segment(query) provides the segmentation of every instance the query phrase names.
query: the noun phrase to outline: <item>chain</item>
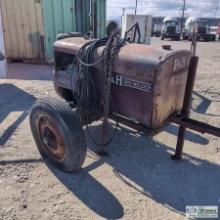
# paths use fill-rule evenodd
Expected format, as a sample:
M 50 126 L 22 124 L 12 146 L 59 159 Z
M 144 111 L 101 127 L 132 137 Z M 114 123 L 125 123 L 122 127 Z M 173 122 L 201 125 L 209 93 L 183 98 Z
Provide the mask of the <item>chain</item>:
M 111 33 L 107 42 L 106 47 L 104 53 L 104 67 L 105 79 L 103 93 L 103 129 L 102 142 L 104 147 L 109 133 L 109 128 L 108 130 L 109 125 L 109 121 L 111 96 L 111 88 L 112 76 L 114 61 L 115 56 L 118 51 L 118 47 L 120 38 L 118 34 L 114 33 Z
M 112 135 L 109 138 L 109 118 L 111 105 L 111 90 L 112 76 L 115 56 L 119 50 L 125 43 L 124 39 L 121 39 L 116 32 L 112 32 L 108 37 L 97 40 L 84 44 L 78 52 L 76 56 L 79 64 L 79 68 L 80 80 L 78 95 L 77 99 L 78 103 L 78 112 L 81 119 L 83 122 L 85 118 L 86 127 L 90 138 L 96 145 L 101 147 L 105 147 L 110 144 L 114 137 L 116 133 L 118 126 L 118 121 L 116 121 L 116 126 Z M 90 109 L 96 106 L 97 102 L 97 96 L 94 82 L 92 76 L 92 70 L 91 68 L 103 61 L 104 79 L 103 94 L 102 99 L 103 113 L 102 136 L 102 140 L 99 144 L 92 135 L 88 126 L 90 113 L 91 115 Z M 102 46 L 106 46 L 103 52 L 103 58 L 93 63 L 92 62 L 93 51 L 97 48 Z M 91 93 L 94 89 L 94 94 L 91 95 Z M 94 101 L 94 97 L 95 99 L 95 104 Z M 91 102 L 91 98 L 93 99 Z

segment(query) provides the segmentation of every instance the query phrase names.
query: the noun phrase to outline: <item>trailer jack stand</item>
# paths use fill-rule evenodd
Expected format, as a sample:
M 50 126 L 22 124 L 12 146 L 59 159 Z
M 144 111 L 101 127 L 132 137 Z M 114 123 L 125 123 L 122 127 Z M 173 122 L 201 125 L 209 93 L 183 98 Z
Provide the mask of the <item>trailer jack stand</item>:
M 174 155 L 170 157 L 172 158 L 170 159 L 177 160 L 181 160 L 182 158 L 183 149 L 185 138 L 186 129 L 188 128 L 197 132 L 199 132 L 203 134 L 207 133 L 217 137 L 220 137 L 220 128 L 207 124 L 203 122 L 199 121 L 189 118 L 183 118 L 175 116 L 174 116 L 169 119 L 169 122 L 174 123 L 180 126 L 178 136 L 176 150 Z
M 177 160 L 182 160 L 182 156 L 184 143 L 185 139 L 186 128 L 181 126 L 179 128 L 177 143 L 175 154 L 171 156 L 171 159 L 174 160 L 179 161 Z

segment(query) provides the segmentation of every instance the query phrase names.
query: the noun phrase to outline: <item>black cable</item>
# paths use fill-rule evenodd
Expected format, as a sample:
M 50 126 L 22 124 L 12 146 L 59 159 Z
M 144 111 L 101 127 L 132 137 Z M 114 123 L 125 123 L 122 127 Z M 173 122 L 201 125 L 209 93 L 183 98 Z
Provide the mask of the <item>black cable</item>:
M 91 140 L 97 145 L 100 146 L 106 146 L 110 144 L 115 136 L 116 133 L 118 129 L 118 121 L 116 121 L 116 126 L 114 130 L 113 134 L 106 143 L 101 143 L 103 144 L 98 143 L 92 135 L 88 125 L 89 123 L 89 109 L 95 107 L 99 104 L 98 101 L 98 97 L 95 84 L 92 75 L 92 67 L 100 63 L 105 59 L 103 58 L 102 58 L 97 61 L 91 64 L 94 50 L 98 48 L 99 47 L 107 45 L 109 38 L 101 38 L 103 39 L 95 40 L 87 42 L 81 47 L 76 56 L 79 63 L 80 68 L 79 69 L 80 78 L 81 80 L 78 93 L 78 108 L 81 119 L 85 120 L 86 124 L 86 128 Z M 117 45 L 114 45 L 118 48 L 119 48 L 123 45 L 125 41 L 120 39 L 121 40 L 117 40 Z M 106 47 L 104 51 L 108 49 L 110 53 L 111 49 L 111 45 L 109 48 Z M 114 38 L 113 36 L 112 41 Z M 83 55 L 83 57 L 80 56 Z

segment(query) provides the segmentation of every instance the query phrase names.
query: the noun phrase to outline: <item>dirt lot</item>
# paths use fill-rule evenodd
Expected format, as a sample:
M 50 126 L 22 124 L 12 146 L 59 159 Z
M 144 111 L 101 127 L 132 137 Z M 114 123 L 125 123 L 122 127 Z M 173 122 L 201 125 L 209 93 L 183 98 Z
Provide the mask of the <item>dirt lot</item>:
M 36 98 L 50 95 L 55 96 L 52 81 L 24 80 L 1 80 L 0 81 L 0 126 L 0 220 L 42 220 L 117 219 L 146 220 L 151 219 L 158 220 L 185 219 L 185 205 L 215 205 L 220 206 L 220 141 L 215 137 L 188 131 L 184 152 L 184 160 L 180 162 L 171 161 L 169 157 L 173 154 L 176 142 L 177 126 L 171 125 L 154 138 L 132 136 L 119 131 L 116 138 L 112 143 L 109 157 L 101 158 L 89 151 L 83 170 L 77 174 L 66 174 L 49 165 L 45 165 L 41 160 L 30 132 L 28 114 L 31 106 Z M 216 126 L 220 126 L 220 42 L 199 42 L 198 47 L 198 52 L 200 59 L 198 74 L 193 100 L 192 117 L 202 120 Z M 160 41 L 153 38 L 153 44 L 171 44 L 173 48 L 186 49 L 190 47 L 189 42 Z M 93 146 L 88 139 L 88 147 Z

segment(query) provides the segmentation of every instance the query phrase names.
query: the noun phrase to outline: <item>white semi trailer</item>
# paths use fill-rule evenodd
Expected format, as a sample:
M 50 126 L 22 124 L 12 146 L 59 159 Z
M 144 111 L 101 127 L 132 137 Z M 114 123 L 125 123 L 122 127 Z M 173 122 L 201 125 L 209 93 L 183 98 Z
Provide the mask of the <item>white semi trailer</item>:
M 163 23 L 159 24 L 154 24 L 152 30 L 152 36 L 160 37 L 161 36 L 162 24 Z
M 183 39 L 186 40 L 192 40 L 192 36 L 194 28 L 197 30 L 197 39 L 199 40 L 201 39 L 207 41 L 215 41 L 216 37 L 216 35 L 212 33 L 211 34 L 210 26 L 204 21 L 196 17 L 191 16 L 191 17 L 188 18 L 185 23 L 185 27 L 183 31 Z

